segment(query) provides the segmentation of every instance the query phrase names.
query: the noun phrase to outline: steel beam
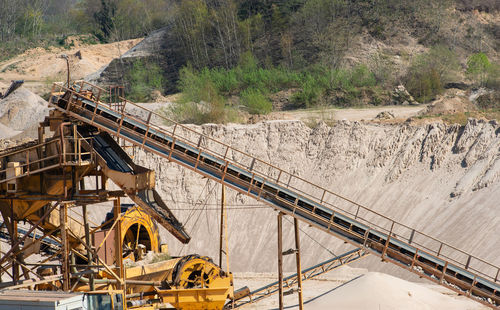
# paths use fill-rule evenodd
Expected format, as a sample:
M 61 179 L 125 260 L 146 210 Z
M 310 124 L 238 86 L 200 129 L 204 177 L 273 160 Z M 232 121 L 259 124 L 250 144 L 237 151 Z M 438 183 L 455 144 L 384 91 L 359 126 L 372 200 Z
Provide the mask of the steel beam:
M 278 222 L 277 226 L 278 232 L 278 275 L 279 295 L 279 310 L 283 310 L 283 265 L 283 259 L 282 238 L 282 219 L 283 213 L 281 212 L 280 211 L 277 217 Z
M 298 282 L 298 290 L 299 310 L 303 310 L 303 304 L 302 283 L 301 263 L 300 256 L 300 244 L 299 229 L 299 225 L 298 221 L 295 217 L 294 220 L 294 229 L 295 235 L 296 257 L 297 276 Z

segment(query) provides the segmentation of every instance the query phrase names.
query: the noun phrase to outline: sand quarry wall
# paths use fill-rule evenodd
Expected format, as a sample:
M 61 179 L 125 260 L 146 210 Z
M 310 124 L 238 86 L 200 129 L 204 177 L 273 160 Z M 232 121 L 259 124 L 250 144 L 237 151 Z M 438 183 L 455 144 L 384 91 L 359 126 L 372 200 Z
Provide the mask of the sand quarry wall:
M 470 120 L 466 126 L 450 126 L 439 123 L 424 125 L 396 125 L 364 124 L 356 122 L 339 122 L 331 128 L 324 123 L 312 129 L 298 121 L 273 121 L 250 125 L 204 125 L 196 129 L 282 168 L 343 195 L 417 229 L 464 249 L 500 266 L 500 182 L 500 146 L 499 127 L 496 122 Z M 172 255 L 196 253 L 218 258 L 219 214 L 217 210 L 220 199 L 221 189 L 219 185 L 175 164 L 143 151 L 130 150 L 136 162 L 156 171 L 158 190 L 193 237 L 189 245 L 182 245 L 165 231 L 162 235 L 163 241 L 168 243 Z M 273 272 L 277 269 L 276 256 L 277 248 L 276 211 L 252 199 L 228 189 L 227 193 L 230 264 L 233 271 Z M 302 223 L 302 263 L 304 267 L 318 263 L 353 247 Z M 407 272 L 380 262 L 376 257 L 359 262 L 355 265 L 406 276 Z M 293 229 L 291 218 L 284 219 L 284 249 L 293 247 Z M 294 258 L 288 255 L 285 259 L 286 270 L 294 269 Z

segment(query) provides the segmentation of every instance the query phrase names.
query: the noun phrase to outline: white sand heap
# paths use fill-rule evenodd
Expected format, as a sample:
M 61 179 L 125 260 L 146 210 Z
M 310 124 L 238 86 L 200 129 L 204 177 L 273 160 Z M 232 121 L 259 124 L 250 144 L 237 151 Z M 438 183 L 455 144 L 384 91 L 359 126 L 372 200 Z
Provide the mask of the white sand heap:
M 400 279 L 383 273 L 371 272 L 367 273 L 366 270 L 345 266 L 320 277 L 303 282 L 303 300 L 305 309 L 320 310 L 327 309 L 372 310 L 394 310 L 398 309 L 421 310 L 431 309 L 458 310 L 473 310 L 488 309 L 487 307 L 437 285 L 415 283 Z M 250 290 L 254 290 L 277 280 L 277 275 L 268 273 L 236 273 L 234 282 L 237 288 L 248 286 Z M 249 310 L 264 309 L 278 309 L 278 298 L 277 294 L 244 307 Z M 284 305 L 286 309 L 298 309 L 298 294 L 284 294 Z
M 389 275 L 375 272 L 370 272 L 365 275 L 348 282 L 317 298 L 306 302 L 306 308 L 313 309 L 336 309 L 365 310 L 372 309 L 376 310 L 381 309 L 387 310 L 392 309 L 417 309 L 421 310 L 430 309 L 453 310 L 464 309 L 487 309 L 486 307 L 465 298 L 455 298 L 443 294 L 426 286 L 406 281 Z
M 21 87 L 6 98 L 0 101 L 0 139 L 4 139 L 12 137 L 22 132 L 38 127 L 39 123 L 48 115 L 48 103 L 42 98 L 25 88 Z

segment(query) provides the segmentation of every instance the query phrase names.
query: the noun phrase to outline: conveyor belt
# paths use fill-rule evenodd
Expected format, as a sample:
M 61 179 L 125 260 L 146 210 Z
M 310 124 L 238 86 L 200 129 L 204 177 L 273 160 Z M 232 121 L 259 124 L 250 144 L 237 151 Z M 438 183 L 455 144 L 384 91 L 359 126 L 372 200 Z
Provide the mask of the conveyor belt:
M 6 98 L 7 97 L 24 84 L 24 80 L 15 80 L 14 82 L 13 80 L 11 84 L 3 96 L 0 96 L 0 99 Z
M 52 95 L 50 104 L 69 116 L 159 155 L 265 203 L 275 209 L 290 215 L 352 244 L 366 249 L 386 261 L 390 262 L 475 300 L 494 308 L 500 306 L 500 285 L 499 281 L 500 268 L 494 265 L 371 210 L 322 187 L 309 182 L 233 148 L 176 123 L 169 130 L 150 124 L 151 115 L 155 112 L 144 109 L 147 120 L 125 113 L 125 107 L 117 110 L 106 104 L 95 101 L 72 90 L 68 90 L 63 96 Z
M 158 193 L 153 189 L 143 189 L 134 193 L 128 193 L 129 197 L 137 204 L 139 205 L 152 217 L 161 225 L 174 235 L 177 239 L 184 243 L 189 243 L 190 237 L 181 224 L 163 201 Z M 78 130 L 81 135 L 86 138 L 92 137 L 91 144 L 83 146 L 92 147 L 100 156 L 104 160 L 107 167 L 113 170 L 132 175 L 138 173 L 134 170 L 136 169 L 131 159 L 112 138 L 108 133 L 104 132 L 95 135 L 84 126 L 80 126 Z M 119 185 L 119 181 L 113 180 L 114 175 L 107 174 L 115 183 Z M 102 172 L 106 174 L 106 168 Z

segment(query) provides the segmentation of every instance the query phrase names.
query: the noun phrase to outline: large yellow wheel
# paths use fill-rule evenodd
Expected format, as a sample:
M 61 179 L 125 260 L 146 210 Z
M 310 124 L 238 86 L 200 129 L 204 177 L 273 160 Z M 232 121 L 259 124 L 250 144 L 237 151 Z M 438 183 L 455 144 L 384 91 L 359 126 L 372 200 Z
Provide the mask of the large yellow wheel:
M 173 282 L 176 287 L 185 289 L 194 288 L 210 288 L 213 280 L 226 276 L 225 273 L 207 257 L 202 257 L 198 255 L 189 255 L 184 257 L 178 262 L 174 268 L 172 276 Z
M 160 242 L 158 227 L 149 215 L 139 206 L 135 206 L 128 209 L 122 217 L 121 230 L 123 253 L 123 258 L 128 258 L 134 261 L 140 260 L 141 252 L 147 253 L 148 251 L 159 252 Z

